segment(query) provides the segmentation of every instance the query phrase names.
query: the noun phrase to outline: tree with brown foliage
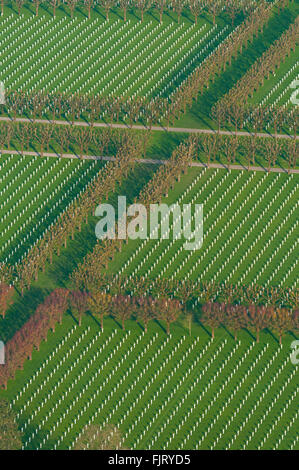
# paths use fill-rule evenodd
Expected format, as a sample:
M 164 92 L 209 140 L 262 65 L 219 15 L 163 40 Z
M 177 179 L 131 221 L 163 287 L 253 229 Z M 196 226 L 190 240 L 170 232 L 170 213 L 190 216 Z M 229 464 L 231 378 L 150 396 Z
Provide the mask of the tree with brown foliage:
M 96 316 L 99 315 L 101 323 L 101 330 L 104 331 L 104 316 L 107 316 L 111 312 L 112 304 L 112 297 L 111 295 L 96 289 L 89 293 L 87 301 L 88 303 L 88 307 L 91 313 Z
M 78 3 L 79 0 L 66 0 L 66 4 L 68 5 L 70 11 L 70 15 L 72 19 L 74 16 L 74 12 Z
M 170 325 L 177 320 L 180 315 L 182 311 L 182 305 L 179 300 L 175 299 L 171 299 L 163 297 L 156 299 L 155 306 L 156 317 L 161 320 L 165 321 L 166 325 L 166 331 L 169 336 L 170 333 Z
M 103 9 L 105 10 L 106 16 L 106 20 L 109 21 L 109 12 L 114 4 L 115 3 L 114 0 L 100 0 L 100 4 Z
M 232 330 L 234 334 L 235 342 L 237 339 L 237 334 L 241 329 L 246 328 L 247 324 L 247 314 L 245 306 L 235 305 L 230 304 L 225 306 L 225 324 L 228 328 Z
M 22 434 L 18 428 L 15 414 L 11 407 L 9 402 L 1 398 L 0 401 L 0 451 L 4 451 L 21 450 L 22 444 Z
M 76 441 L 74 448 L 74 450 L 113 450 L 127 450 L 123 444 L 123 440 L 121 432 L 118 427 L 111 425 L 107 425 L 103 428 L 101 428 L 97 425 L 93 424 L 87 426 Z
M 77 290 L 74 290 L 70 292 L 69 299 L 70 307 L 73 313 L 77 316 L 78 316 L 79 322 L 79 326 L 81 326 L 82 322 L 82 318 L 83 314 L 87 311 L 88 307 L 88 296 L 86 292 Z
M 95 5 L 95 1 L 93 0 L 84 0 L 84 4 L 87 9 L 88 13 L 88 19 L 92 18 L 91 17 L 91 10 L 94 6 Z
M 122 328 L 124 331 L 125 329 L 125 321 L 131 318 L 133 312 L 135 308 L 135 304 L 134 299 L 127 295 L 118 295 L 114 297 L 113 296 L 112 303 L 111 311 L 113 317 L 121 322 Z
M 141 22 L 143 22 L 144 18 L 144 13 L 150 9 L 153 3 L 153 0 L 135 0 L 135 4 L 138 10 L 139 8 L 141 15 Z
M 136 305 L 137 319 L 142 321 L 142 322 L 144 326 L 145 333 L 147 333 L 148 329 L 148 322 L 155 319 L 155 300 L 150 296 L 143 296 L 136 299 Z
M 200 15 L 203 10 L 205 6 L 205 0 L 189 0 L 188 3 L 190 10 L 194 17 L 195 24 L 197 25 L 198 20 L 198 16 Z
M 211 328 L 212 332 L 212 340 L 214 340 L 215 336 L 215 329 L 219 328 L 222 324 L 224 319 L 223 312 L 223 307 L 221 304 L 214 302 L 209 302 L 205 304 L 204 304 L 202 308 L 202 313 L 201 322 L 205 325 L 209 326 Z
M 125 23 L 127 19 L 127 11 L 130 6 L 131 2 L 131 0 L 119 0 L 119 5 L 122 10 L 123 10 L 124 19 Z
M 273 330 L 278 334 L 279 338 L 279 343 L 281 346 L 282 342 L 282 338 L 286 333 L 292 329 L 293 321 L 293 319 L 291 313 L 287 309 L 283 308 L 272 308 L 271 311 L 270 323 Z
M 2 318 L 5 318 L 6 313 L 9 307 L 12 303 L 13 302 L 12 298 L 14 293 L 14 287 L 3 282 L 0 282 L 0 316 L 2 316 Z
M 25 2 L 25 0 L 15 0 L 16 2 L 17 7 L 18 11 L 18 15 L 20 16 L 21 12 L 21 10 Z
M 260 306 L 250 305 L 248 308 L 248 323 L 247 327 L 254 330 L 256 334 L 256 340 L 258 344 L 260 340 L 260 335 L 261 331 L 268 327 L 269 327 L 269 325 L 271 313 L 268 308 L 264 306 Z

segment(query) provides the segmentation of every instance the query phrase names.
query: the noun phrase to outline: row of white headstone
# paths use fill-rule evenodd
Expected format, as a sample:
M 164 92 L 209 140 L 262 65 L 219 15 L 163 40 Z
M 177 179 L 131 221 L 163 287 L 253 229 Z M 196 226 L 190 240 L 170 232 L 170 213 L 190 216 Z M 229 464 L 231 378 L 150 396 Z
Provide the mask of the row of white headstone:
M 88 359 L 87 365 L 83 368 L 78 376 L 71 385 L 71 389 L 64 391 L 59 397 L 56 408 L 54 407 L 49 410 L 43 417 L 39 417 L 38 420 L 39 424 L 31 436 L 31 441 L 49 420 L 52 416 L 56 416 L 57 410 L 67 397 L 72 389 L 75 387 L 90 368 L 91 361 L 90 363 Z M 56 429 L 61 423 L 63 426 L 65 418 L 66 418 L 74 407 L 78 404 L 79 400 L 83 399 L 88 388 L 93 384 L 95 379 L 100 375 L 102 369 L 106 367 L 112 359 L 110 355 L 101 365 L 100 367 L 96 367 L 95 372 L 92 376 L 93 380 L 91 378 L 88 383 L 82 384 L 82 387 L 76 398 L 70 404 L 67 408 L 63 408 L 62 419 L 60 417 L 54 424 Z M 96 353 L 92 352 L 90 348 L 97 350 L 98 346 L 98 340 L 101 333 L 97 333 L 93 339 L 96 340 L 86 347 L 91 355 L 92 363 L 97 362 L 98 357 Z M 125 344 L 131 333 L 129 330 L 120 340 L 119 344 L 121 345 Z M 60 381 L 59 385 L 62 385 L 67 378 L 69 374 L 65 371 L 63 374 L 63 380 Z M 111 337 L 106 340 L 106 347 L 115 335 L 117 330 L 114 330 Z M 79 351 L 77 353 L 80 360 L 84 359 L 85 354 Z M 47 400 L 50 400 L 53 394 L 48 394 Z M 45 407 L 46 402 L 44 400 L 41 410 Z M 25 445 L 26 448 L 29 443 L 28 441 Z M 115 354 L 116 350 L 112 353 Z M 73 364 L 77 361 L 75 360 Z
M 91 338 L 90 338 L 86 347 L 79 353 L 78 351 L 83 339 L 86 341 L 86 335 L 90 330 L 86 329 L 84 333 L 65 352 L 61 360 L 55 363 L 55 365 L 51 372 L 48 371 L 45 379 L 39 384 L 35 388 L 31 387 L 30 394 L 30 399 L 33 398 L 36 402 L 38 399 L 38 395 L 42 393 L 48 386 L 49 381 L 53 382 L 52 390 L 56 391 L 65 381 L 70 374 L 79 363 L 88 353 L 100 336 L 100 332 Z M 57 376 L 64 366 L 66 361 L 73 356 L 74 352 L 78 356 L 72 363 L 68 365 L 68 370 L 58 380 Z M 38 412 L 48 403 L 48 398 L 47 396 L 39 402 Z M 18 411 L 18 419 L 28 407 L 28 400 Z M 32 420 L 30 417 L 25 424 L 24 427 L 28 426 Z M 90 361 L 93 362 L 98 355 L 97 353 Z M 116 332 L 113 332 L 109 340 L 113 338 Z M 98 351 L 99 355 L 100 351 Z
M 266 397 L 268 397 L 268 393 L 273 389 L 273 386 L 282 373 L 286 371 L 286 366 L 290 364 L 289 355 L 281 364 L 281 357 L 283 350 L 281 346 L 276 352 L 275 356 L 271 357 L 269 361 L 269 366 L 266 368 L 264 368 L 261 374 L 256 380 L 252 387 L 247 392 L 244 399 L 245 403 L 255 390 L 265 377 L 265 376 L 269 369 L 273 364 L 279 360 L 279 364 L 278 369 L 275 369 L 267 380 L 266 385 L 263 389 L 263 392 L 259 392 L 259 398 L 255 402 L 249 413 L 246 413 L 246 418 L 238 428 L 232 439 L 230 440 L 228 445 L 225 449 L 230 449 L 240 434 L 245 428 L 248 423 L 252 417 L 256 416 L 258 407 L 259 407 Z M 292 379 L 292 374 L 295 370 L 291 370 L 288 377 Z M 246 448 L 249 442 L 247 438 L 244 444 L 245 448 Z M 283 388 L 289 384 L 287 380 L 283 387 Z M 277 396 L 273 399 L 277 401 Z
M 14 179 L 14 184 L 24 172 L 30 171 L 29 175 L 16 188 L 13 192 L 9 194 L 9 201 L 13 198 L 16 200 L 2 218 L 0 222 L 2 222 L 9 217 L 10 221 L 3 230 L 3 234 L 12 232 L 0 249 L 4 252 L 18 235 L 18 246 L 13 250 L 7 254 L 6 261 L 9 261 L 20 248 L 27 243 L 28 238 L 35 232 L 40 232 L 40 226 L 47 222 L 52 213 L 57 210 L 57 207 L 69 201 L 71 195 L 73 199 L 78 197 L 82 192 L 84 188 L 77 192 L 75 196 L 73 194 L 75 189 L 94 171 L 97 161 L 90 162 L 84 172 L 84 160 L 79 161 L 75 167 L 71 169 L 72 163 L 75 159 L 69 159 L 62 169 L 56 168 L 60 160 L 55 158 L 45 157 L 45 159 L 39 160 L 39 166 L 32 172 L 28 163 Z M 57 198 L 57 192 L 62 190 L 68 181 L 72 179 L 77 173 L 78 175 L 71 186 Z M 47 207 L 47 212 L 43 217 L 35 218 Z M 43 172 L 43 165 L 51 163 L 50 168 Z M 20 198 L 19 192 L 24 190 L 25 186 L 27 189 Z M 45 192 L 50 190 L 52 186 L 53 190 L 46 197 Z M 24 236 L 24 229 L 28 232 Z M 30 233 L 27 228 L 30 224 Z M 36 222 L 33 226 L 31 222 Z M 52 177 L 49 176 L 51 171 Z M 35 182 L 31 182 L 34 178 Z M 67 206 L 72 202 L 70 201 Z M 56 220 L 60 215 L 59 213 Z

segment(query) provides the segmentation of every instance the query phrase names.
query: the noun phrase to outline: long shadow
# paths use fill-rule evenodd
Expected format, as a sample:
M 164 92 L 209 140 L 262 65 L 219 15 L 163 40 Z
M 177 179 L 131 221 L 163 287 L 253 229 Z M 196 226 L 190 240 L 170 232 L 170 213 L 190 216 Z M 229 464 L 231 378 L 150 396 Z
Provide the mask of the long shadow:
M 256 337 L 252 334 L 250 330 L 246 328 L 247 329 L 243 329 L 248 333 L 252 340 L 256 341 Z
M 201 322 L 199 322 L 202 328 L 206 333 L 209 337 L 212 337 L 212 335 L 210 331 L 208 331 L 204 324 L 200 321 Z
M 242 54 L 238 54 L 237 58 L 233 60 L 231 66 L 227 65 L 226 71 L 221 73 L 204 93 L 198 98 L 198 102 L 194 104 L 186 114 L 201 121 L 205 120 L 205 126 L 209 120 L 211 109 L 214 104 L 224 96 L 250 68 L 253 64 L 268 48 L 275 40 L 279 38 L 284 31 L 288 28 L 295 17 L 294 13 L 288 10 L 284 10 L 280 15 L 276 15 L 270 19 L 261 36 L 261 33 L 249 44 L 248 48 L 244 50 Z
M 94 321 L 99 328 L 101 328 L 101 325 L 97 318 L 90 312 L 88 312 L 89 317 Z
M 70 309 L 67 311 L 67 315 L 69 315 L 73 320 L 76 324 L 77 325 L 79 326 L 79 322 L 78 320 L 74 315 Z
M 32 287 L 30 290 L 25 292 L 23 297 L 19 296 L 16 298 L 14 304 L 9 308 L 5 319 L 0 322 L 0 336 L 3 341 L 6 342 L 13 336 L 15 332 L 19 330 L 23 325 L 33 314 L 38 306 L 51 291 L 44 288 L 36 287 Z
M 234 340 L 235 338 L 234 336 L 230 331 L 225 325 L 222 325 L 223 330 Z
M 137 321 L 136 323 L 139 328 L 143 333 L 145 330 L 144 326 L 139 322 Z
M 274 341 L 279 344 L 279 341 L 277 337 L 273 334 L 271 330 L 267 328 L 268 329 L 265 329 L 264 333 L 271 336 Z
M 117 326 L 121 331 L 126 331 L 122 329 L 122 325 L 121 324 L 116 318 L 111 316 L 111 317 Z
M 124 19 L 123 15 L 122 15 L 116 10 L 113 11 L 113 12 L 115 16 L 119 18 L 120 20 L 124 21 Z

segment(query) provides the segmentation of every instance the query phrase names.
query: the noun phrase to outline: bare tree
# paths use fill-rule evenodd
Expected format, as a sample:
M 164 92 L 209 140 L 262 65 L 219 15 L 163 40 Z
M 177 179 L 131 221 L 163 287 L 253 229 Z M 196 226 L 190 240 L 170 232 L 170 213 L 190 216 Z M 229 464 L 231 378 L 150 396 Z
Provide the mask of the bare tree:
M 57 0 L 49 0 L 49 2 L 53 9 L 53 17 L 56 18 L 56 12 L 57 4 Z
M 135 0 L 136 7 L 140 10 L 141 14 L 141 22 L 143 22 L 144 17 L 144 13 L 150 9 L 153 3 L 153 0 Z
M 66 2 L 70 10 L 70 14 L 71 18 L 73 18 L 75 9 L 77 5 L 79 0 L 66 0 Z
M 173 0 L 172 3 L 173 7 L 177 14 L 178 18 L 178 23 L 180 23 L 180 21 L 183 9 L 185 5 L 186 1 L 187 0 Z
M 44 0 L 32 0 L 35 6 L 36 11 L 36 15 L 38 18 L 39 7 L 41 3 L 43 3 Z
M 195 24 L 197 25 L 198 20 L 198 16 L 200 15 L 203 10 L 205 6 L 205 0 L 189 0 L 188 2 L 190 10 L 193 15 L 195 20 Z
M 100 0 L 100 4 L 103 9 L 105 10 L 106 16 L 106 20 L 109 21 L 109 12 L 112 7 L 114 4 L 115 3 L 114 0 Z
M 92 18 L 91 17 L 91 10 L 94 6 L 95 2 L 95 0 L 84 0 L 84 4 L 86 7 L 88 11 L 88 19 Z
M 123 10 L 124 14 L 124 20 L 126 23 L 127 15 L 127 11 L 131 3 L 131 0 L 119 0 L 119 4 L 121 9 Z
M 19 16 L 21 12 L 21 9 L 23 6 L 25 2 L 25 0 L 15 0 L 16 2 L 17 7 L 18 11 Z
M 163 16 L 164 10 L 166 6 L 166 0 L 156 0 L 155 5 L 156 8 L 159 12 L 160 23 L 162 24 L 163 22 Z

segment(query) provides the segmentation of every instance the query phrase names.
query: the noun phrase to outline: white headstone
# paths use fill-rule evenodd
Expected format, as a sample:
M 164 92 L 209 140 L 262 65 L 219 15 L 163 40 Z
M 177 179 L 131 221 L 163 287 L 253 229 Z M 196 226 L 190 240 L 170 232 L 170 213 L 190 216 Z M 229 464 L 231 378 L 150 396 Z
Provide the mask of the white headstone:
M 5 105 L 5 87 L 3 82 L 1 80 L 0 83 L 0 103 L 1 105 Z
M 0 343 L 0 365 L 4 365 L 5 363 L 5 347 L 3 342 L 1 340 Z

